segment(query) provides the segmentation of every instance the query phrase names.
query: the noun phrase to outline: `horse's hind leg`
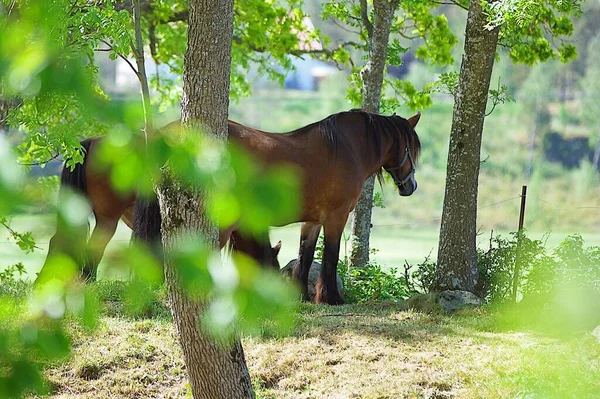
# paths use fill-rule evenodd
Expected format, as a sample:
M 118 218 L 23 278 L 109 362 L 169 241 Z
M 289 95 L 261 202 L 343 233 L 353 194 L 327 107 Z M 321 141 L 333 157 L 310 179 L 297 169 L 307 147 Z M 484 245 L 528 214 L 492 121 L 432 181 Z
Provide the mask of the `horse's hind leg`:
M 82 276 L 84 279 L 95 280 L 97 275 L 97 268 L 103 255 L 107 245 L 110 240 L 115 234 L 119 218 L 109 218 L 104 216 L 96 215 L 96 224 L 88 243 L 86 260 L 83 266 L 82 272 Z
M 74 228 L 70 226 L 65 226 L 63 221 L 57 219 L 57 231 L 52 237 L 49 242 L 49 247 L 46 259 L 33 284 L 38 284 L 47 281 L 52 278 L 61 276 L 61 271 L 52 269 L 48 267 L 53 257 L 59 254 L 67 255 L 79 265 L 85 262 L 85 250 L 87 243 L 87 239 L 89 231 L 89 225 L 87 221 L 81 225 Z
M 294 278 L 300 285 L 302 297 L 302 300 L 309 301 L 310 299 L 308 292 L 308 279 L 309 273 L 314 257 L 314 253 L 321 228 L 321 225 L 307 222 L 302 225 L 301 231 L 299 253 L 298 259 L 293 272 Z
M 134 206 L 133 204 L 126 208 L 122 216 L 121 215 L 121 220 L 132 230 L 133 230 L 134 212 Z
M 324 224 L 324 243 L 323 262 L 321 272 L 316 285 L 315 303 L 327 303 L 333 305 L 343 304 L 344 301 L 338 289 L 337 282 L 337 267 L 338 263 L 341 237 L 347 218 L 347 214 L 346 217 L 341 216 L 337 218 L 331 218 L 330 222 Z

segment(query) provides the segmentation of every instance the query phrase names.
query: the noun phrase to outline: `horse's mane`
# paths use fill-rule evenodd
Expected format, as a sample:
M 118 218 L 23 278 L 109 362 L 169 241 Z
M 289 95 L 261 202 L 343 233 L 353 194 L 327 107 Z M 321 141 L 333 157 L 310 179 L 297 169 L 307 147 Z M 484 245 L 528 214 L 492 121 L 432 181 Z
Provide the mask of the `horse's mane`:
M 340 138 L 344 138 L 339 133 L 338 118 L 352 114 L 360 114 L 365 116 L 367 136 L 374 146 L 378 156 L 381 156 L 382 148 L 382 134 L 390 134 L 393 141 L 393 145 L 399 150 L 401 142 L 401 137 L 408 137 L 412 157 L 416 163 L 418 159 L 421 148 L 420 140 L 416 132 L 411 127 L 408 120 L 397 115 L 387 116 L 369 112 L 361 109 L 353 109 L 351 110 L 333 114 L 321 120 L 308 125 L 289 133 L 293 135 L 303 135 L 315 130 L 317 128 L 325 142 L 335 153 Z M 382 170 L 377 172 L 378 177 L 381 181 L 382 175 Z
M 322 120 L 315 122 L 293 131 L 287 133 L 295 136 L 300 135 L 305 135 L 313 131 L 317 128 L 323 139 L 330 148 L 335 151 L 337 148 L 338 141 L 337 138 L 339 130 L 337 123 L 337 115 L 340 115 L 341 113 L 337 114 L 333 114 L 327 117 Z

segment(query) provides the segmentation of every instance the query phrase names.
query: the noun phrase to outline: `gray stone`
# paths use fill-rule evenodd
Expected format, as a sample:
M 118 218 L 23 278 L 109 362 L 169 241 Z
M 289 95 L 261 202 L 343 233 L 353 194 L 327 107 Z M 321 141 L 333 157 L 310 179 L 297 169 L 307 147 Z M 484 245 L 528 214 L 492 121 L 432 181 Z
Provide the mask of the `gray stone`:
M 483 300 L 474 294 L 470 292 L 466 291 L 454 290 L 449 290 L 439 293 L 437 302 L 440 307 L 448 312 L 453 312 L 459 309 L 467 307 L 474 307 L 479 306 L 483 304 Z
M 317 280 L 321 270 L 322 266 L 319 262 L 313 261 L 309 271 L 308 284 L 308 292 L 310 300 L 312 301 L 315 295 L 316 290 L 315 287 Z M 293 270 L 297 262 L 297 259 L 292 259 L 286 266 L 281 269 L 281 273 L 285 276 L 291 279 L 292 278 Z M 339 292 L 342 293 L 343 291 L 343 285 L 342 281 L 338 275 L 337 277 L 337 284 Z

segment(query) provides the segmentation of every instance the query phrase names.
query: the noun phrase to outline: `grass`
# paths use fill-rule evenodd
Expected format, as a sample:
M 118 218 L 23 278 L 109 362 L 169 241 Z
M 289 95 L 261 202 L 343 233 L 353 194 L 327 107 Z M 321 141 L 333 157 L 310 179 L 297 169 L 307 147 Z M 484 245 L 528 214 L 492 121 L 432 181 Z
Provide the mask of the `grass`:
M 258 398 L 266 399 L 309 398 L 593 398 L 600 392 L 600 345 L 588 332 L 579 332 L 562 339 L 504 325 L 497 313 L 488 309 L 476 309 L 453 315 L 419 312 L 404 309 L 401 304 L 378 303 L 335 307 L 305 304 L 301 306 L 296 331 L 287 337 L 244 337 L 243 341 L 248 365 Z M 75 330 L 73 355 L 67 363 L 49 369 L 45 372 L 52 385 L 52 398 L 132 398 L 142 397 L 179 398 L 188 395 L 185 369 L 174 329 L 164 312 L 153 318 L 135 320 L 113 311 L 103 315 L 99 329 L 90 336 Z

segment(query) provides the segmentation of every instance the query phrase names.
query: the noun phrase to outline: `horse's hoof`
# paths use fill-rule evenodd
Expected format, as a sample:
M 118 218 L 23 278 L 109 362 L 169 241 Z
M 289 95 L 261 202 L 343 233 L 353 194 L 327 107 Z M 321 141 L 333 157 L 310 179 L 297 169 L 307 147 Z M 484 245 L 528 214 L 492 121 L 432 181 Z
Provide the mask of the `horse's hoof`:
M 339 295 L 333 296 L 335 297 L 329 298 L 324 295 L 319 295 L 317 294 L 314 299 L 314 302 L 318 304 L 327 304 L 335 306 L 338 305 L 343 305 L 345 302 L 343 298 Z
M 306 293 L 307 294 L 302 293 L 300 296 L 300 301 L 303 302 L 310 302 L 310 298 L 308 294 Z
M 334 298 L 329 301 L 328 300 L 328 304 L 335 306 L 338 305 L 342 305 L 346 302 L 340 297 L 336 297 L 338 298 Z

